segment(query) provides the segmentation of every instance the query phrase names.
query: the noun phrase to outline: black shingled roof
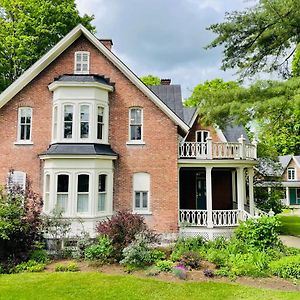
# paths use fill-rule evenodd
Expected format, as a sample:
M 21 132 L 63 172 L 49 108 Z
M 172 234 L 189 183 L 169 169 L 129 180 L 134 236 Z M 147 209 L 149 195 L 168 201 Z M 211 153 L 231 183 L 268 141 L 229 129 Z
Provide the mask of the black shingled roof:
M 68 143 L 62 144 L 58 143 L 56 144 L 52 144 L 43 155 L 100 155 L 117 156 L 117 152 L 116 154 L 111 148 L 110 145 L 100 144 L 84 144 Z
M 94 74 L 65 74 L 55 78 L 54 81 L 75 82 L 96 82 L 107 85 L 114 86 L 114 83 L 111 83 L 109 78 L 105 77 L 104 75 Z

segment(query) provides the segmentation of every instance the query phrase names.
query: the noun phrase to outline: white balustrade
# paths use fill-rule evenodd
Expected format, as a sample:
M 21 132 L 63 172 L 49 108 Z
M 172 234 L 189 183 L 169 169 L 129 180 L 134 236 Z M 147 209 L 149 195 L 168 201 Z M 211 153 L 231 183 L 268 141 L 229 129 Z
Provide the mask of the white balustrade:
M 216 226 L 236 226 L 238 225 L 239 217 L 238 219 L 239 211 L 237 210 L 214 210 L 212 211 L 213 225 Z
M 247 211 L 243 210 L 242 210 L 240 211 L 239 212 L 239 218 L 241 221 L 245 221 L 251 218 L 252 218 L 254 217 L 250 215 Z
M 179 157 L 182 158 L 210 159 L 256 159 L 256 144 L 246 144 L 244 140 L 240 143 L 215 142 L 211 142 L 211 139 L 206 142 L 181 142 L 179 145 Z
M 254 208 L 254 216 L 257 217 L 266 216 L 269 215 L 265 212 L 255 207 Z
M 181 209 L 179 213 L 179 222 L 187 226 L 207 226 L 207 210 L 195 210 Z

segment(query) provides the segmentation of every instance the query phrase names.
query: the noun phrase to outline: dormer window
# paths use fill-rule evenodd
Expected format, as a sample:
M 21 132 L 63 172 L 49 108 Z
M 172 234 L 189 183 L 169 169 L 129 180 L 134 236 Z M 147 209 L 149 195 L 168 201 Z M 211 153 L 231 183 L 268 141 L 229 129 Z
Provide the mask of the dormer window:
M 74 72 L 76 74 L 89 74 L 89 59 L 90 53 L 86 51 L 77 51 L 79 52 L 75 52 Z
M 295 180 L 295 168 L 288 168 L 287 172 L 288 174 L 288 180 L 290 181 Z

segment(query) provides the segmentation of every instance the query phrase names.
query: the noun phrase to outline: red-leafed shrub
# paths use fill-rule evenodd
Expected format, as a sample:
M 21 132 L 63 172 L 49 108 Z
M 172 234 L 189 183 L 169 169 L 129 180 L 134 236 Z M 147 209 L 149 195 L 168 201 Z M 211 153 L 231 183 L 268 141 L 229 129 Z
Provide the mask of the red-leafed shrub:
M 124 248 L 134 241 L 137 234 L 142 233 L 147 236 L 148 240 L 154 242 L 157 238 L 155 234 L 149 229 L 145 222 L 143 217 L 139 215 L 133 214 L 127 211 L 119 211 L 109 219 L 99 222 L 96 227 L 96 231 L 101 235 L 107 236 L 111 239 L 113 248 L 113 257 L 119 261 L 122 257 L 122 252 Z

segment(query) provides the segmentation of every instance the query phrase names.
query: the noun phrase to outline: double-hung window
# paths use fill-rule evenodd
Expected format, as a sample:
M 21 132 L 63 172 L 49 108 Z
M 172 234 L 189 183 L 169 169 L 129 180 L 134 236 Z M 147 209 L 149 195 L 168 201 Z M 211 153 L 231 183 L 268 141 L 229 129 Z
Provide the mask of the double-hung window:
M 288 168 L 287 172 L 288 174 L 288 180 L 291 181 L 295 180 L 295 168 Z
M 75 52 L 74 72 L 76 74 L 89 74 L 89 69 L 90 61 L 89 63 L 90 57 L 90 53 L 86 51 L 77 51 L 79 52 Z
M 97 119 L 97 138 L 98 140 L 102 140 L 103 139 L 104 127 L 104 108 L 100 106 L 98 106 Z
M 100 174 L 98 178 L 98 203 L 97 208 L 98 212 L 101 212 L 106 211 L 106 205 L 107 191 L 106 189 L 107 175 L 103 174 Z
M 136 212 L 141 212 L 139 213 L 149 212 L 149 203 L 150 183 L 150 175 L 147 173 L 134 173 L 133 176 L 133 190 L 134 210 Z
M 89 175 L 85 174 L 80 174 L 79 176 L 78 174 L 77 191 L 77 212 L 80 213 L 87 213 L 89 208 Z
M 73 135 L 73 105 L 64 105 L 64 135 L 63 135 L 65 139 L 72 139 Z
M 57 208 L 63 212 L 67 212 L 69 193 L 69 175 L 65 174 L 59 174 L 57 177 L 57 192 L 56 199 L 57 197 L 56 204 Z
M 45 211 L 48 211 L 49 209 L 50 193 L 50 175 L 48 174 L 46 174 L 45 179 L 45 192 L 44 207 Z
M 89 109 L 89 105 L 81 105 L 80 108 L 80 137 L 81 139 L 88 138 L 89 136 L 89 114 L 90 116 Z
M 129 124 L 130 128 L 129 129 L 129 133 L 130 137 L 129 138 L 131 142 L 135 142 L 142 141 L 143 137 L 143 112 L 142 108 L 131 108 L 129 114 L 130 121 Z
M 32 123 L 32 108 L 28 107 L 20 107 L 18 111 L 18 141 L 21 142 L 29 142 L 31 141 Z

